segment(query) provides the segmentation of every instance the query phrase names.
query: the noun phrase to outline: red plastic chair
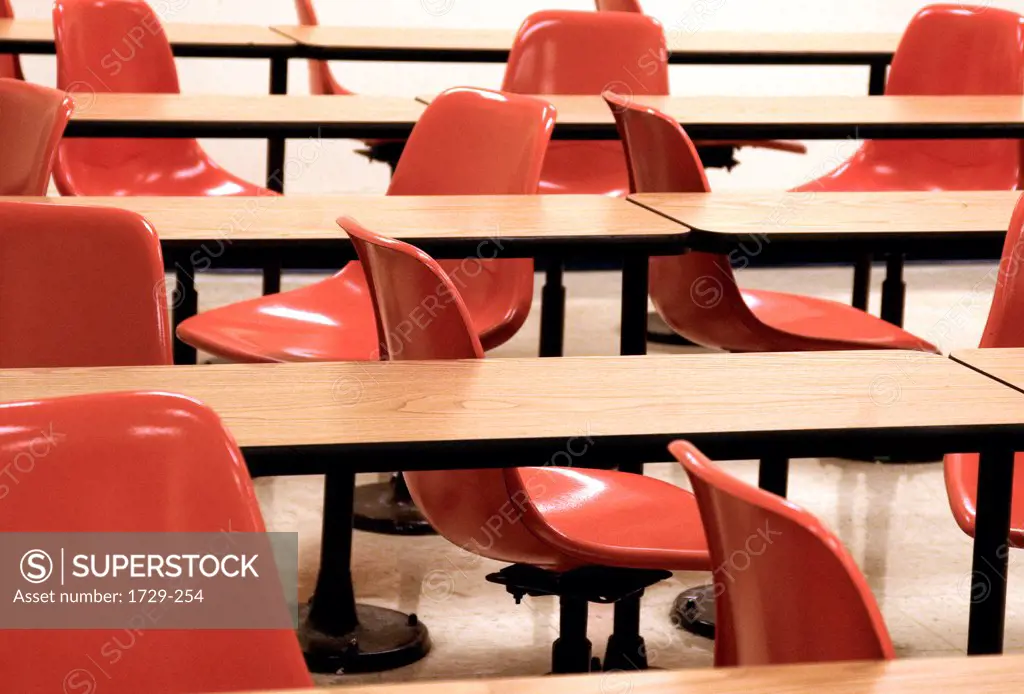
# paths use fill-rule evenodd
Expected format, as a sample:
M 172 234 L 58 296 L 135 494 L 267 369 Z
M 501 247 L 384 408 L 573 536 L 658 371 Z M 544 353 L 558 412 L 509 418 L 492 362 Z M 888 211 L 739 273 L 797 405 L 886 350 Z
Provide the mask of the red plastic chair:
M 840 541 L 812 515 L 784 499 L 741 482 L 707 460 L 690 442 L 676 441 L 669 448 L 688 473 L 707 534 L 715 584 L 717 620 L 715 646 L 715 666 L 749 666 L 894 658 L 894 651 L 886 626 L 864 577 Z
M 622 472 L 550 467 L 404 473 L 415 503 L 437 531 L 458 546 L 486 557 L 562 573 L 581 567 L 599 566 L 633 569 L 706 570 L 710 565 L 693 495 L 675 486 L 655 479 Z M 414 247 L 373 233 L 348 217 L 338 221 L 352 239 L 368 277 L 384 360 L 483 358 L 484 351 L 474 331 L 470 311 L 441 265 Z M 480 529 L 502 509 L 519 509 L 523 520 L 505 525 L 486 547 L 480 542 Z M 411 334 L 400 327 L 431 298 L 439 299 L 431 320 Z M 563 596 L 562 638 L 568 640 L 569 628 L 581 631 L 585 640 L 586 615 L 584 603 L 582 630 L 577 621 L 567 625 L 566 600 Z M 618 612 L 615 626 L 619 638 L 632 642 L 639 634 L 623 634 Z M 566 671 L 555 646 L 555 672 Z M 570 611 L 573 621 L 581 616 Z M 589 641 L 585 661 L 589 662 Z
M 341 86 L 335 79 L 332 73 L 328 62 L 319 60 L 308 60 L 310 93 L 314 95 L 350 95 L 353 93 Z M 300 23 L 304 26 L 315 26 L 319 24 L 317 16 L 312 0 L 294 0 Z
M 0 78 L 12 78 L 24 81 L 24 77 L 19 58 L 17 54 L 2 54 L 0 57 Z M 0 19 L 14 19 L 14 14 L 9 0 L 0 0 Z
M 7 532 L 223 532 L 265 532 L 264 525 L 245 463 L 236 444 L 211 409 L 183 396 L 158 393 L 119 393 L 0 405 L 0 460 L 16 460 L 33 452 L 46 454 L 0 503 L 0 530 Z M 130 693 L 179 694 L 312 687 L 295 634 L 290 630 L 145 630 L 138 634 L 127 630 L 0 630 L 6 690 L 35 694 L 64 691 Z
M 937 352 L 933 345 L 868 313 L 837 302 L 792 294 L 738 288 L 728 256 L 701 252 L 691 252 L 684 255 L 652 258 L 650 264 L 650 294 L 657 310 L 672 329 L 690 341 L 706 347 L 742 352 L 897 348 Z M 616 119 L 630 171 L 630 190 L 636 193 L 680 192 L 706 192 L 710 190 L 694 145 L 676 121 L 652 108 L 640 106 L 608 92 L 604 95 Z
M 614 11 L 625 12 L 642 13 L 643 11 L 638 0 L 596 0 L 596 7 L 597 11 Z
M 980 348 L 1007 348 L 1024 347 L 1024 279 L 1020 265 L 1024 252 L 1024 195 L 1015 206 L 1003 250 L 993 301 L 980 344 Z M 944 468 L 946 491 L 955 520 L 967 535 L 974 537 L 979 457 L 976 453 L 946 455 Z M 1011 515 L 1010 546 L 1024 548 L 1024 453 L 1018 452 L 1015 461 Z
M 157 15 L 143 0 L 56 0 L 53 13 L 56 41 L 59 88 L 76 94 L 86 104 L 90 94 L 104 92 L 179 93 L 179 84 L 172 52 Z M 62 195 L 130 195 L 178 196 L 271 195 L 270 191 L 231 174 L 217 165 L 194 139 L 98 139 L 76 138 L 65 140 L 60 146 L 54 174 L 56 184 Z
M 0 368 L 87 366 L 170 365 L 172 361 L 171 337 L 160 243 L 152 227 L 136 213 L 110 208 L 65 206 L 22 202 L 0 202 L 0 331 Z
M 554 108 L 536 99 L 461 87 L 441 94 L 426 110 L 416 126 L 389 187 L 388 195 L 492 194 L 535 194 L 537 181 L 554 120 Z M 239 303 L 199 314 L 179 325 L 178 336 L 187 343 L 227 359 L 246 362 L 377 360 L 378 343 L 365 275 L 360 263 L 350 263 L 335 276 L 301 289 Z M 501 345 L 515 334 L 528 316 L 533 294 L 533 261 L 527 258 L 481 261 L 480 270 L 458 272 L 476 330 L 487 349 Z M 457 269 L 464 261 L 446 261 L 446 268 Z
M 0 195 L 46 195 L 57 147 L 73 109 L 72 100 L 63 92 L 13 79 L 0 78 Z
M 885 91 L 886 95 L 1019 95 L 1024 93 L 1024 18 L 1013 12 L 986 6 L 973 6 L 958 4 L 926 6 L 910 21 L 894 57 Z M 1015 189 L 1020 185 L 1021 161 L 1019 140 L 871 140 L 864 142 L 850 158 L 831 172 L 798 188 L 802 191 L 830 191 Z
M 609 88 L 636 94 L 669 94 L 666 40 L 661 24 L 653 18 L 636 14 L 569 11 L 542 11 L 529 16 L 520 28 L 511 51 L 502 87 L 503 91 L 524 94 L 569 94 L 596 95 Z M 579 193 L 623 195 L 627 192 L 627 175 L 620 145 L 613 141 L 555 141 L 550 144 L 540 183 L 540 193 Z

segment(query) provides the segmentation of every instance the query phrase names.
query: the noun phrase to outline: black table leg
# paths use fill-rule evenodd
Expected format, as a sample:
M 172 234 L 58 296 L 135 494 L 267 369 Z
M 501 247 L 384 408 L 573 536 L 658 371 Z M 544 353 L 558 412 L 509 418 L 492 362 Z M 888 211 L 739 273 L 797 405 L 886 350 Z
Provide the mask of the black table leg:
M 1013 484 L 1014 455 L 1012 451 L 1000 450 L 981 453 L 978 474 L 977 509 L 971 580 L 971 601 L 967 651 L 969 655 L 989 655 L 1002 653 L 1003 647 L 1009 548 L 1010 515 Z
M 863 311 L 867 311 L 869 301 L 871 276 L 873 256 L 869 254 L 863 256 L 858 259 L 854 267 L 854 275 L 851 305 Z
M 387 482 L 357 486 L 355 491 L 354 510 L 354 528 L 363 531 L 391 535 L 428 535 L 437 533 L 414 504 L 403 474 L 399 472 L 393 474 Z
M 197 360 L 197 350 L 177 337 L 177 327 L 185 320 L 197 314 L 198 310 L 198 294 L 195 284 L 195 268 L 191 265 L 184 267 L 180 264 L 175 264 L 176 287 L 173 294 L 172 306 L 173 357 L 175 365 L 195 365 Z
M 395 610 L 356 604 L 351 575 L 352 525 L 355 473 L 330 473 L 325 478 L 321 560 L 314 596 L 300 616 L 299 639 L 308 665 L 313 672 L 357 673 L 376 672 L 402 667 L 417 661 L 428 653 L 431 645 L 426 627 L 418 621 L 416 615 L 406 615 Z
M 869 81 L 869 89 L 868 94 L 876 96 L 880 95 L 884 95 L 887 73 L 889 66 L 887 62 L 876 62 L 870 64 Z
M 539 353 L 541 357 L 562 357 L 564 346 L 564 335 L 566 292 L 563 282 L 564 278 L 564 262 L 560 259 L 553 259 L 546 265 L 545 284 L 542 290 L 541 303 L 541 329 Z
M 715 585 L 704 585 L 687 589 L 678 595 L 673 604 L 670 614 L 670 618 L 675 626 L 700 636 L 713 639 L 715 631 Z M 760 460 L 758 484 L 761 489 L 782 497 L 786 496 L 788 489 L 789 459 L 784 457 L 770 456 Z
M 262 270 L 262 294 L 266 296 L 280 293 L 281 289 L 281 277 L 282 267 L 280 262 L 264 262 Z
M 903 279 L 904 257 L 902 253 L 889 253 L 886 259 L 886 276 L 882 286 L 881 318 L 891 324 L 899 326 L 903 325 L 906 285 Z
M 646 256 L 628 257 L 624 262 L 622 274 L 620 354 L 625 355 L 643 355 L 647 353 L 647 321 L 649 261 Z
M 279 193 L 284 193 L 285 161 L 286 142 L 284 138 L 269 138 L 267 144 L 267 188 Z M 275 95 L 286 95 L 288 91 L 288 59 L 282 55 L 270 59 L 270 94 Z

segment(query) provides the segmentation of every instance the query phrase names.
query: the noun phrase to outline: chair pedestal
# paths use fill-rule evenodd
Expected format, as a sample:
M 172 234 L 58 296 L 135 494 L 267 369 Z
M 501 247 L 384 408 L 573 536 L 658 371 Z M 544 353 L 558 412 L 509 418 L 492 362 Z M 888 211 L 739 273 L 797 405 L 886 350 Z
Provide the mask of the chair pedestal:
M 376 672 L 397 668 L 416 662 L 429 652 L 431 644 L 427 630 L 414 614 L 408 615 L 392 610 L 356 604 L 350 569 L 352 546 L 352 522 L 355 473 L 334 472 L 327 475 L 325 480 L 320 567 L 313 599 L 300 616 L 298 635 L 308 667 L 315 673 L 353 673 Z
M 711 584 L 688 589 L 677 596 L 673 604 L 670 614 L 670 618 L 675 626 L 696 635 L 713 640 L 715 633 L 715 587 Z
M 671 572 L 660 570 L 627 569 L 598 566 L 583 567 L 564 572 L 550 571 L 518 563 L 486 577 L 488 581 L 501 585 L 519 602 L 527 595 L 534 597 L 552 595 L 560 597 L 559 638 L 554 642 L 552 650 L 552 674 L 561 674 L 593 671 L 602 669 L 599 661 L 591 656 L 591 644 L 586 635 L 589 602 L 615 605 L 614 628 L 606 649 L 604 670 L 642 670 L 647 668 L 645 643 L 639 633 L 640 599 L 648 586 L 671 577 Z
M 402 473 L 395 473 L 388 482 L 357 486 L 355 491 L 353 524 L 355 529 L 380 534 L 409 536 L 437 534 L 429 523 L 414 504 Z

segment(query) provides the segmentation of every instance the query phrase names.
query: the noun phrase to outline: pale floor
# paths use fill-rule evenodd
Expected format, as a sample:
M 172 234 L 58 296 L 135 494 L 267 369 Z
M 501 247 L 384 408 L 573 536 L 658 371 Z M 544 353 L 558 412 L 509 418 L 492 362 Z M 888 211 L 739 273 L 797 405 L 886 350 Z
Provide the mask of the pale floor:
M 875 592 L 900 657 L 963 654 L 966 644 L 971 543 L 954 523 L 947 504 L 940 464 L 882 465 L 831 459 L 793 461 L 789 496 L 824 520 L 849 548 Z M 485 582 L 483 576 L 501 565 L 469 555 L 438 537 L 399 538 L 356 532 L 353 565 L 358 600 L 418 614 L 430 631 L 434 646 L 427 658 L 409 667 L 377 675 L 342 678 L 344 682 L 538 675 L 548 671 L 550 645 L 557 631 L 557 604 L 553 598 L 527 599 L 518 607 L 502 588 Z M 908 268 L 907 327 L 945 349 L 977 346 L 994 284 L 993 265 L 965 264 Z M 617 353 L 619 320 L 619 274 L 603 272 L 568 275 L 566 350 L 568 355 L 609 355 Z M 300 533 L 300 597 L 307 598 L 317 571 L 320 533 L 321 477 L 261 479 L 256 483 L 267 524 L 273 530 Z M 707 582 L 707 574 L 678 574 L 673 579 L 650 589 L 644 599 L 642 628 L 653 664 L 667 668 L 706 667 L 712 663 L 712 642 L 673 629 L 666 615 L 674 596 L 685 587 Z M 743 286 L 793 291 L 847 301 L 852 273 L 844 268 L 746 270 L 739 275 Z M 254 276 L 205 275 L 199 281 L 203 309 L 257 294 L 259 284 Z M 1012 551 L 1006 650 L 1024 650 L 1024 592 L 1020 553 Z M 494 357 L 535 355 L 538 341 L 538 306 L 536 302 L 529 322 L 515 339 L 493 353 Z M 590 637 L 599 656 L 611 627 L 611 608 L 595 605 L 591 610 Z M 676 465 L 649 465 L 646 473 L 686 486 L 685 476 Z M 756 462 L 729 462 L 729 469 L 750 482 L 756 480 Z M 315 279 L 306 275 L 286 277 L 286 289 Z M 872 309 L 877 312 L 881 268 L 876 268 Z M 321 677 L 319 683 L 335 682 L 339 678 Z M 667 351 L 652 344 L 651 352 Z

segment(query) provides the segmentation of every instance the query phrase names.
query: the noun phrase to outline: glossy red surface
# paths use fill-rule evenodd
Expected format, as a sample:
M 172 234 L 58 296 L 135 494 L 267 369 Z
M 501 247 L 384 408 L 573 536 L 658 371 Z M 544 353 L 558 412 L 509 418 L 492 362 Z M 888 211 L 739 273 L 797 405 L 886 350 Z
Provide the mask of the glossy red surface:
M 597 0 L 595 1 L 597 11 L 614 11 L 642 13 L 642 9 L 638 0 Z
M 4 486 L 7 492 L 0 507 L 0 531 L 9 532 L 264 532 L 265 528 L 245 462 L 235 442 L 211 410 L 183 396 L 154 393 L 120 393 L 0 405 L 0 460 L 16 460 L 45 451 L 45 455 L 16 486 Z M 312 687 L 295 634 L 290 630 L 145 630 L 0 630 L 5 690 L 30 694 L 65 691 L 171 694 Z
M 665 37 L 660 22 L 639 14 L 551 10 L 532 14 L 520 28 L 510 54 L 503 85 L 503 91 L 527 94 L 572 94 L 595 95 L 609 89 L 625 95 L 670 93 Z M 557 141 L 550 144 L 540 184 L 541 193 L 578 193 L 624 195 L 627 191 L 627 175 L 619 143 L 594 141 Z
M 538 99 L 460 87 L 443 93 L 428 107 L 414 129 L 391 182 L 388 195 L 495 194 L 535 194 L 546 147 L 554 124 L 554 108 Z M 333 277 L 301 289 L 247 301 L 199 314 L 178 326 L 178 337 L 196 347 L 232 360 L 251 362 L 373 360 L 378 358 L 376 331 L 363 270 L 358 262 L 349 264 Z M 483 260 L 472 258 L 458 261 L 442 261 L 442 266 L 458 281 L 479 337 L 487 350 L 501 344 L 513 336 L 526 320 L 533 296 L 533 261 L 529 259 Z M 483 258 L 492 252 L 483 247 Z
M 143 0 L 59 0 L 54 4 L 53 15 L 57 51 L 58 87 L 74 94 L 77 109 L 89 109 L 91 94 L 111 92 L 179 93 L 179 83 L 171 49 L 156 13 Z M 54 180 L 62 195 L 128 195 L 182 196 L 267 195 L 271 192 L 233 175 L 216 164 L 194 139 L 104 139 L 74 138 L 61 142 L 54 172 Z
M 887 628 L 866 580 L 840 541 L 817 518 L 787 500 L 741 482 L 713 464 L 688 442 L 676 441 L 669 450 L 681 462 L 690 479 L 708 537 L 716 594 L 715 666 L 748 666 L 895 658 Z
M 1005 241 L 991 308 L 979 347 L 984 348 L 1024 348 L 1024 276 L 1019 265 L 1024 259 L 1024 195 L 1016 204 Z M 946 488 L 954 518 L 963 531 L 973 537 L 975 524 L 979 455 L 972 453 L 946 455 L 944 468 Z M 1024 547 L 1024 452 L 1018 452 L 1015 460 L 1011 515 L 1010 544 L 1014 547 Z
M 46 193 L 57 148 L 72 111 L 72 100 L 63 92 L 15 79 L 0 78 L 0 195 L 27 195 L 38 196 Z
M 885 91 L 889 95 L 1019 95 L 1024 93 L 1024 19 L 1016 13 L 983 5 L 947 4 L 924 7 L 910 22 L 894 57 Z M 830 173 L 801 186 L 798 190 L 817 191 L 1016 189 L 1021 184 L 1021 158 L 1019 140 L 973 140 L 870 140 L 863 143 L 855 153 Z
M 349 95 L 353 93 L 341 86 L 335 79 L 327 61 L 308 60 L 310 93 L 314 95 Z M 300 23 L 304 26 L 317 26 L 319 22 L 312 0 L 295 0 L 295 4 Z
M 0 202 L 0 335 L 0 368 L 152 365 L 172 363 L 171 344 L 164 271 L 159 240 L 151 226 L 138 214 L 113 208 L 65 206 L 22 202 Z
M 876 317 L 840 303 L 798 295 L 766 291 L 745 291 L 738 288 L 728 256 L 692 251 L 684 255 L 651 258 L 650 266 L 650 294 L 657 311 L 677 333 L 702 346 L 741 352 L 895 348 L 936 351 L 929 343 Z M 639 106 L 608 92 L 604 95 L 616 117 L 630 172 L 630 188 L 637 193 L 674 192 L 705 192 L 710 190 L 695 147 L 677 122 L 652 108 Z M 761 251 L 752 245 L 733 252 L 740 259 Z
M 0 78 L 12 78 L 22 80 L 24 79 L 18 55 L 14 54 L 0 54 Z M 9 19 L 14 18 L 14 15 L 10 0 L 0 0 L 0 19 Z
M 474 553 L 494 559 L 560 569 L 592 564 L 624 567 L 705 570 L 709 567 L 705 542 L 693 496 L 679 487 L 640 475 L 608 471 L 547 467 L 404 473 L 414 501 L 436 530 L 450 541 Z M 370 232 L 353 219 L 342 218 L 339 223 L 351 237 L 368 272 L 385 360 L 483 358 L 483 350 L 472 328 L 469 309 L 462 300 L 457 287 L 436 261 L 412 246 Z M 566 457 L 583 455 L 590 444 L 585 436 L 566 442 Z M 429 304 L 436 305 L 430 317 L 409 330 L 409 319 Z M 651 516 L 650 509 L 658 509 L 656 523 Z

